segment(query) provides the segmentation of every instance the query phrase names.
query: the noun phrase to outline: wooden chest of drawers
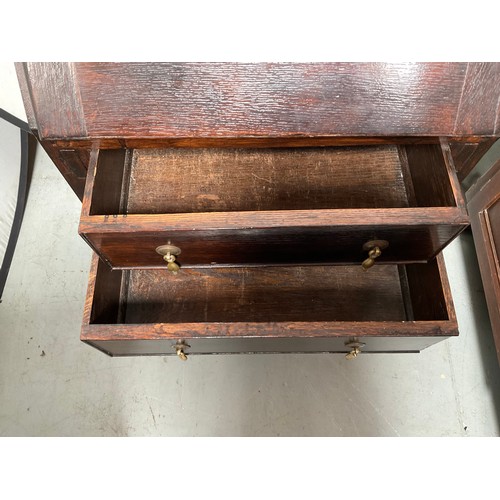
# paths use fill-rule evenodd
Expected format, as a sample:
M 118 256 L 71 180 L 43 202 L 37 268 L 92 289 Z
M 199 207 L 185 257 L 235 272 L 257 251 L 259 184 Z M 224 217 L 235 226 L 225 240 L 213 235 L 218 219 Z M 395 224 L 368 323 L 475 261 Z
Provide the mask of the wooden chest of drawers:
M 500 75 L 498 65 L 420 64 L 415 72 L 401 72 L 405 65 L 319 64 L 113 64 L 105 63 L 53 64 L 30 63 L 17 65 L 31 127 L 37 130 L 42 144 L 83 201 L 79 232 L 96 252 L 92 263 L 81 340 L 111 355 L 176 355 L 253 352 L 344 352 L 353 358 L 360 352 L 415 352 L 458 332 L 441 250 L 469 224 L 459 181 L 496 135 Z M 173 244 L 179 252 L 166 257 L 180 266 L 178 274 L 169 273 L 157 247 Z M 55 106 L 55 92 L 66 94 L 68 108 L 63 112 Z M 470 95 L 482 95 L 472 107 Z

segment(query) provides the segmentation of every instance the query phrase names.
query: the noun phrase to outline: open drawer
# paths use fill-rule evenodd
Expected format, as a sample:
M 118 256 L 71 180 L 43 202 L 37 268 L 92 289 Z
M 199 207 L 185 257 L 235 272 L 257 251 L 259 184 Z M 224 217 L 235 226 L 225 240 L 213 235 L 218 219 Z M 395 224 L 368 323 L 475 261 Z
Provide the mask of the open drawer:
M 376 261 L 385 263 L 426 262 L 432 258 L 468 225 L 469 221 L 447 143 L 443 141 L 433 144 L 389 144 L 364 146 L 275 148 L 189 148 L 94 150 L 91 154 L 79 233 L 112 268 L 161 267 L 166 264 L 154 249 L 169 242 L 182 250 L 178 262 L 184 267 L 359 263 L 368 257 L 364 243 L 381 239 L 389 244 Z
M 429 264 L 379 265 L 365 273 L 360 266 L 313 266 L 189 269 L 174 276 L 162 269 L 112 270 L 95 255 L 92 263 L 81 337 L 83 341 L 113 356 L 130 355 L 179 355 L 219 353 L 279 352 L 351 352 L 357 349 L 363 352 L 416 352 L 450 336 L 459 334 L 443 259 L 440 254 Z

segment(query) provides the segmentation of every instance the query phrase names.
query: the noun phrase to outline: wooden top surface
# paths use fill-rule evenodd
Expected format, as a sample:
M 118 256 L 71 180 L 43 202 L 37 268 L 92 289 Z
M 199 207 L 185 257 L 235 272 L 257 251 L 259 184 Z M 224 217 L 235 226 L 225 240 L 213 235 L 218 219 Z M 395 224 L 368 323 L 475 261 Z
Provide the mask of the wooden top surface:
M 136 138 L 218 138 L 222 141 L 240 138 L 283 138 L 349 136 L 442 136 L 457 137 L 498 136 L 500 132 L 499 98 L 500 94 L 500 63 L 162 63 L 17 63 L 17 70 L 30 125 L 42 139 Z

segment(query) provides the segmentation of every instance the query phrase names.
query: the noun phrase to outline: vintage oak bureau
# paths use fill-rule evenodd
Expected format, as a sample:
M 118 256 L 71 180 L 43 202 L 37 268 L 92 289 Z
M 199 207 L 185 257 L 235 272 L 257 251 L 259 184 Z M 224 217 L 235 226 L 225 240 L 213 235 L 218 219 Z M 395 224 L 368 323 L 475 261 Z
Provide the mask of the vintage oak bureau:
M 492 63 L 413 63 L 407 64 L 293 63 L 17 63 L 17 71 L 31 128 L 83 204 L 79 232 L 94 251 L 80 339 L 110 355 L 178 355 L 182 360 L 191 354 L 269 352 L 344 352 L 350 359 L 362 352 L 415 352 L 459 332 L 441 250 L 470 224 L 460 183 L 499 134 L 500 66 Z

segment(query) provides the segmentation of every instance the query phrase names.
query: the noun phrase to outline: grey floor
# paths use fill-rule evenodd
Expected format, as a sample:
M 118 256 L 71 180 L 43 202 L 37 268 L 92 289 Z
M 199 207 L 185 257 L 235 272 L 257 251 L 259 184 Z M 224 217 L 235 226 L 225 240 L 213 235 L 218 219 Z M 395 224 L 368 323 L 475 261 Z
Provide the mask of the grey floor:
M 460 336 L 440 343 L 418 354 L 396 354 L 362 355 L 352 362 L 337 354 L 199 356 L 184 363 L 173 357 L 110 358 L 78 341 L 91 252 L 77 233 L 80 203 L 43 150 L 39 148 L 22 229 L 0 308 L 0 435 L 5 436 L 499 436 L 500 377 L 471 236 L 467 231 L 446 249 L 445 256 L 460 327 Z

